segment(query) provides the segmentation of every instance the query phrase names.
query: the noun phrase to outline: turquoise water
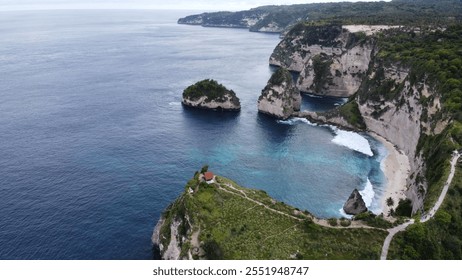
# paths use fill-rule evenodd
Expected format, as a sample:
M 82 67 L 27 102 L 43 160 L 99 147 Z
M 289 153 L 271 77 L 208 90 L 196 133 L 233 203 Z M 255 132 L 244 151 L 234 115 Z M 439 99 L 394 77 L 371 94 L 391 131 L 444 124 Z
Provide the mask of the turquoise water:
M 34 12 L 2 12 L 0 19 L 0 183 L 0 259 L 148 259 L 152 257 L 150 236 L 163 210 L 182 192 L 185 184 L 201 166 L 207 163 L 214 172 L 231 178 L 244 186 L 266 190 L 273 197 L 322 217 L 339 217 L 341 207 L 354 188 L 364 189 L 369 179 L 374 190 L 373 208 L 382 192 L 383 176 L 380 168 L 383 146 L 365 134 L 366 142 L 328 127 L 317 127 L 298 120 L 281 122 L 257 113 L 256 101 L 271 74 L 268 58 L 279 40 L 277 35 L 253 33 L 238 29 L 203 28 L 176 24 L 176 19 L 190 13 L 186 12 L 126 11 L 38 11 Z M 189 85 L 205 78 L 213 78 L 236 92 L 241 99 L 242 109 L 241 113 L 227 113 L 187 110 L 180 105 L 182 90 Z M 333 108 L 340 101 L 327 99 L 314 102 L 306 98 L 303 105 L 311 109 Z M 364 151 L 372 147 L 372 157 L 342 144 Z

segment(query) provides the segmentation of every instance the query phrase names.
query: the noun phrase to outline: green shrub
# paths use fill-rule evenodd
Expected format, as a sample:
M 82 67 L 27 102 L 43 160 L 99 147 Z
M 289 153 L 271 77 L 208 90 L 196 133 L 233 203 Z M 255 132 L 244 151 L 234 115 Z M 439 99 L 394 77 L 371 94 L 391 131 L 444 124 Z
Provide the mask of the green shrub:
M 338 109 L 341 115 L 351 124 L 357 127 L 362 129 L 366 127 L 364 120 L 362 116 L 358 107 L 358 105 L 355 100 L 352 100 L 347 103 L 339 107 Z
M 344 227 L 347 227 L 351 225 L 351 221 L 347 219 L 344 219 L 344 218 L 340 220 L 340 225 Z
M 331 218 L 327 220 L 329 221 L 328 222 L 330 226 L 337 226 L 338 224 L 338 220 L 335 218 Z
M 202 174 L 207 172 L 209 167 L 208 165 L 204 165 L 201 169 L 200 173 L 202 173 Z
M 314 75 L 314 78 L 313 83 L 315 87 L 315 92 L 320 94 L 323 90 L 324 85 L 327 83 L 332 79 L 330 71 L 330 66 L 333 62 L 332 59 L 328 58 L 327 56 L 319 55 L 315 55 L 312 59 Z

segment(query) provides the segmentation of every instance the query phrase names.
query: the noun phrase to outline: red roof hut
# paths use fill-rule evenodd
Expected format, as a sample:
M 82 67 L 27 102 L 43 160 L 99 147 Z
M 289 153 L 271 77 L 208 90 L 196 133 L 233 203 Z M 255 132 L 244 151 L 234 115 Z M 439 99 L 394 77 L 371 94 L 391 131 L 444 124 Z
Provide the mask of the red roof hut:
M 204 178 L 208 183 L 208 181 L 212 181 L 214 177 L 214 174 L 211 172 L 205 172 L 204 174 Z

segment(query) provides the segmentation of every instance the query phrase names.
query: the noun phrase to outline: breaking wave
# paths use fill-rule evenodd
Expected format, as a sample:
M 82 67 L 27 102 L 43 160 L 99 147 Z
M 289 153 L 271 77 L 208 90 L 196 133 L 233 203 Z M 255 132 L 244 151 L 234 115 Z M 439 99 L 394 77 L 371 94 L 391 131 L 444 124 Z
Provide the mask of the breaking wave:
M 309 121 L 305 118 L 301 118 L 295 117 L 297 118 L 293 118 L 286 120 L 278 120 L 277 122 L 281 124 L 292 125 L 299 123 L 303 123 L 307 124 L 311 126 L 318 126 L 327 127 L 332 130 L 335 135 L 334 139 L 331 141 L 334 143 L 348 148 L 364 154 L 368 156 L 372 156 L 374 155 L 369 142 L 365 137 L 355 132 L 348 131 L 342 130 L 334 126 L 330 125 L 318 125 Z
M 316 124 L 312 123 L 308 120 L 305 118 L 290 118 L 292 119 L 284 120 L 278 120 L 277 122 L 281 124 L 292 125 L 294 125 L 298 123 L 303 123 L 307 124 L 311 126 L 317 126 Z
M 348 131 L 341 130 L 335 127 L 331 127 L 336 135 L 332 141 L 334 143 L 351 149 L 364 154 L 368 156 L 373 156 L 373 154 L 369 141 L 363 136 L 357 133 Z
M 366 205 L 366 207 L 370 208 L 372 205 L 373 199 L 375 195 L 375 194 L 372 183 L 370 182 L 369 178 L 368 178 L 364 189 L 361 191 L 359 191 Z

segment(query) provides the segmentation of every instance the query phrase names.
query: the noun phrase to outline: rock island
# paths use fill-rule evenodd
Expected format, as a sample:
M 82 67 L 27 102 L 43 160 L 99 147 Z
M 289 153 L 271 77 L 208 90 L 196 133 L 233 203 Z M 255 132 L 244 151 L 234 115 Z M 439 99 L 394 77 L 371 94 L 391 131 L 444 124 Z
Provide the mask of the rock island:
M 214 80 L 206 79 L 188 87 L 184 90 L 183 95 L 182 104 L 189 107 L 193 107 L 197 108 L 206 109 L 228 111 L 239 111 L 241 107 L 239 98 L 236 95 L 234 91 L 228 89 L 221 84 Z

